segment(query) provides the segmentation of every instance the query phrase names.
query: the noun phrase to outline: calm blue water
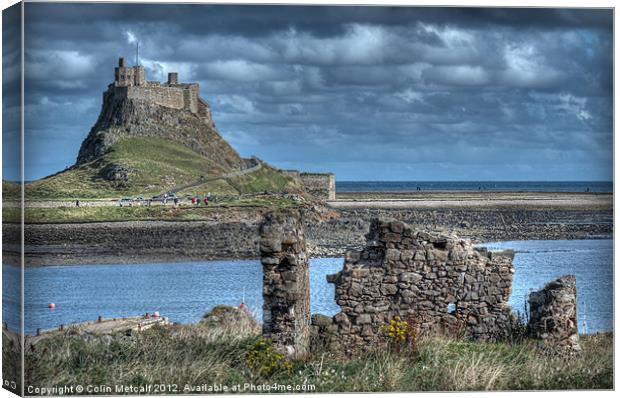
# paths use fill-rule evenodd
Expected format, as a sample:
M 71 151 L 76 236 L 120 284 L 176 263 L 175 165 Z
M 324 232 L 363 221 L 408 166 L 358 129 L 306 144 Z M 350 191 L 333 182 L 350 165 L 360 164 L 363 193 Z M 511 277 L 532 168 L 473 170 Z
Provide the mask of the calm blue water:
M 609 331 L 613 330 L 613 240 L 542 240 L 538 241 L 515 241 L 480 244 L 491 250 L 515 249 L 513 290 L 509 301 L 514 310 L 524 314 L 525 298 L 530 290 L 539 290 L 548 282 L 567 274 L 575 274 L 577 282 L 577 311 L 580 333 L 586 332 Z
M 259 261 L 209 261 L 202 263 L 119 265 L 59 266 L 40 268 L 27 268 L 25 278 L 26 288 L 25 321 L 26 333 L 33 334 L 37 328 L 51 328 L 59 325 L 95 319 L 100 314 L 106 317 L 129 316 L 156 311 L 176 322 L 186 323 L 198 321 L 206 311 L 218 304 L 238 305 L 243 299 L 260 319 L 262 303 L 261 291 L 262 277 L 261 267 Z M 583 314 L 587 314 L 588 332 L 612 330 L 613 280 L 612 240 L 572 241 L 524 241 L 495 243 L 487 245 L 491 249 L 511 248 L 517 251 L 515 259 L 515 275 L 511 303 L 516 310 L 522 310 L 524 296 L 531 287 L 537 289 L 552 279 L 568 273 L 577 274 L 580 329 L 583 333 Z M 342 259 L 312 259 L 311 264 L 311 308 L 313 313 L 334 314 L 340 310 L 335 303 L 333 285 L 326 283 L 325 276 L 342 269 Z M 19 328 L 19 319 L 14 297 L 18 296 L 19 267 L 3 266 L 3 319 L 13 331 Z M 57 305 L 54 311 L 46 307 L 51 301 Z
M 416 191 L 418 187 L 423 191 L 476 191 L 480 190 L 487 191 L 520 192 L 585 192 L 589 189 L 590 192 L 613 192 L 613 182 L 530 182 L 508 181 L 497 181 L 493 182 L 485 181 L 405 181 L 336 181 L 336 188 L 337 192 L 403 192 Z

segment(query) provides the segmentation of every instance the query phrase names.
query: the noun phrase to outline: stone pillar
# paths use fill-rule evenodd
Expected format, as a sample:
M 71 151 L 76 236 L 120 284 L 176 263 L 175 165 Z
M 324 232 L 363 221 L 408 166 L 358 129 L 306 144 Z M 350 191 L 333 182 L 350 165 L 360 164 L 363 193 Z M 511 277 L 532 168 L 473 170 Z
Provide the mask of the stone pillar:
M 260 242 L 261 262 L 263 266 L 263 336 L 272 340 L 277 347 L 291 357 L 302 358 L 308 353 L 310 341 L 310 317 L 309 266 L 303 227 L 299 211 L 285 214 L 280 213 L 267 215 L 260 229 Z
M 530 318 L 528 326 L 531 336 L 543 340 L 545 347 L 553 349 L 566 349 L 574 351 L 579 351 L 577 315 L 576 306 L 576 279 L 574 275 L 567 275 L 549 283 L 541 290 L 530 294 L 528 300 L 530 307 Z

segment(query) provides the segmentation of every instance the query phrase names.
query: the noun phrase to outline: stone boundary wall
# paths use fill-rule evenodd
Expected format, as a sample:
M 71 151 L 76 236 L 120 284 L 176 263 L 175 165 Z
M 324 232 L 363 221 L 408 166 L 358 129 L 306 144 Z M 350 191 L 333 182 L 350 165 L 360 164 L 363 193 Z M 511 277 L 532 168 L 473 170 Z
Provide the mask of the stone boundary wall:
M 301 358 L 307 356 L 310 346 L 310 292 L 309 265 L 303 226 L 299 211 L 292 214 L 268 214 L 260 229 L 261 236 L 260 243 L 261 261 L 263 268 L 263 336 L 273 340 L 277 348 L 292 357 Z
M 545 348 L 549 348 L 573 351 L 580 351 L 581 349 L 578 341 L 577 304 L 576 279 L 574 275 L 567 275 L 548 283 L 543 289 L 530 293 L 528 300 L 530 308 L 530 319 L 528 325 L 529 332 L 532 337 L 542 340 Z

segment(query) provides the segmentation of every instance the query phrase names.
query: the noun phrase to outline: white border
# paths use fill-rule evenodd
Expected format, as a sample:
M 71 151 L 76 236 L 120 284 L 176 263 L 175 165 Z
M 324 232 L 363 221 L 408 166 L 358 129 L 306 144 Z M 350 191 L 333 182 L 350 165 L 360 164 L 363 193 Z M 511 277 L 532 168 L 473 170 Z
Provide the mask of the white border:
M 216 4 L 283 4 L 316 5 L 369 5 L 388 6 L 392 5 L 411 6 L 439 6 L 458 7 L 462 6 L 495 7 L 540 7 L 577 8 L 581 7 L 590 8 L 614 8 L 614 141 L 614 192 L 615 190 L 615 176 L 619 166 L 615 163 L 615 158 L 619 145 L 615 137 L 615 119 L 618 104 L 616 100 L 615 79 L 618 66 L 615 60 L 615 56 L 618 44 L 618 38 L 615 28 L 615 2 L 607 0 L 592 0 L 588 1 L 566 0 L 544 0 L 536 1 L 526 0 L 520 1 L 508 0 L 504 1 L 490 0 L 478 0 L 474 2 L 462 0 L 440 1 L 434 0 L 417 1 L 395 0 L 384 1 L 380 0 L 338 0 L 334 1 L 316 0 L 294 0 L 282 1 L 274 0 L 270 1 L 252 0 L 235 1 L 231 2 L 209 0 L 197 1 L 154 0 L 146 1 L 133 0 L 126 3 L 173 3 Z M 519 395 L 554 397 L 576 397 L 584 394 L 602 396 L 616 396 L 615 391 L 595 392 L 591 391 L 581 392 L 570 391 L 554 392 L 542 391 L 540 392 L 528 392 L 458 393 L 459 396 L 468 397 L 488 396 L 509 397 Z M 71 0 L 57 1 L 25 0 L 29 2 L 46 2 L 85 3 L 89 2 L 102 3 L 112 3 L 124 1 L 95 1 L 89 0 L 75 1 Z M 614 328 L 617 329 L 618 312 L 618 295 L 614 294 Z M 431 396 L 436 397 L 451 396 L 447 393 L 415 393 L 419 397 Z M 617 227 L 616 220 L 616 210 L 620 202 L 616 196 L 614 202 L 614 231 Z M 0 0 L 3 9 L 17 3 L 13 0 Z M 0 388 L 0 398 L 15 396 L 6 390 Z M 618 349 L 618 341 L 614 338 L 614 361 L 617 357 Z M 614 266 L 615 264 L 615 254 L 620 247 L 620 243 L 614 239 Z M 618 387 L 618 372 L 614 371 L 614 385 Z M 618 281 L 618 274 L 614 271 L 614 292 Z M 350 396 L 365 396 L 369 394 L 346 394 Z M 22 129 L 23 127 L 23 99 L 22 95 Z M 336 396 L 336 394 L 321 394 L 321 396 Z M 405 393 L 390 393 L 390 395 L 402 395 Z M 22 157 L 23 155 L 23 131 L 22 133 Z M 257 397 L 260 395 L 242 395 L 252 397 Z M 2 160 L 2 155 L 0 150 L 0 165 Z M 22 178 L 24 172 L 22 162 Z M 1 28 L 0 30 L 0 44 L 1 42 Z M 284 395 L 293 397 L 298 395 Z

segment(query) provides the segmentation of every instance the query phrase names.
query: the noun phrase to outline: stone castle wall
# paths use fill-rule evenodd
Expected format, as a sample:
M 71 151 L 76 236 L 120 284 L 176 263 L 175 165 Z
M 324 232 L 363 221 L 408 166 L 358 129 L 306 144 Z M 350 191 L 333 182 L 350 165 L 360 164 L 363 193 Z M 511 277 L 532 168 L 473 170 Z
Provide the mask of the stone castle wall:
M 184 87 L 184 107 L 192 112 L 192 113 L 197 114 L 199 110 L 199 103 L 198 99 L 199 95 L 199 84 L 189 84 Z
M 335 200 L 336 191 L 335 180 L 335 175 L 332 173 L 305 173 L 301 172 L 299 176 L 306 190 L 313 195 L 319 198 L 329 200 Z
M 169 73 L 167 83 L 162 83 L 154 81 L 147 81 L 144 67 L 140 65 L 127 68 L 124 58 L 119 58 L 119 66 L 115 68 L 115 82 L 109 86 L 108 92 L 119 98 L 126 98 L 148 102 L 173 109 L 183 109 L 188 110 L 194 114 L 198 114 L 200 109 L 199 90 L 199 85 L 196 83 L 178 83 L 178 73 L 174 72 Z
M 207 105 L 203 103 L 199 103 L 198 95 L 199 87 L 197 84 L 164 85 L 157 83 L 150 82 L 142 86 L 129 86 L 111 87 L 112 94 L 118 98 L 127 98 L 135 100 L 144 101 L 169 108 L 174 109 L 184 109 L 196 114 L 201 110 L 205 118 L 211 115 Z
M 295 170 L 280 170 L 285 174 L 301 182 L 307 192 L 318 198 L 326 200 L 336 200 L 336 194 L 335 175 L 332 173 L 306 173 Z
M 202 119 L 208 123 L 212 128 L 215 128 L 215 125 L 213 121 L 211 109 L 208 103 L 203 99 L 199 96 L 196 98 L 198 99 L 197 104 L 197 115 Z
M 132 86 L 130 87 L 123 87 L 120 89 L 125 90 L 127 98 L 131 99 L 144 101 L 174 109 L 186 109 L 185 92 L 184 88 L 176 87 L 152 86 Z

